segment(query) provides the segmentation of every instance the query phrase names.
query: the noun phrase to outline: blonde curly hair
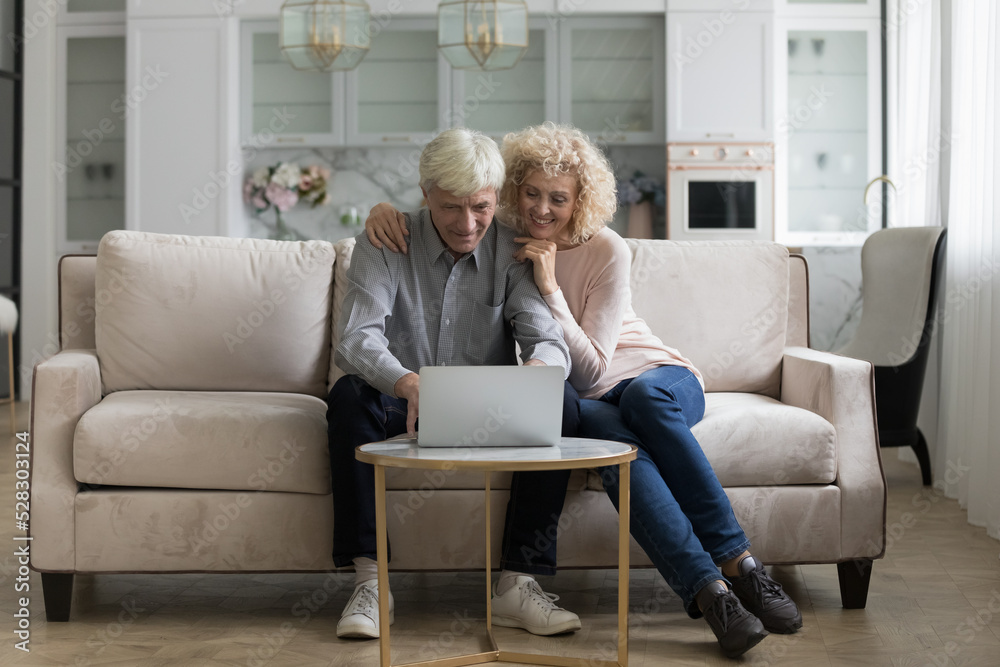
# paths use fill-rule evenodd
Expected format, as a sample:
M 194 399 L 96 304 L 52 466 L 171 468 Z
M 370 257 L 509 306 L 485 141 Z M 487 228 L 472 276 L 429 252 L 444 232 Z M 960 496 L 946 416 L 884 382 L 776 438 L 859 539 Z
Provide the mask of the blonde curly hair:
M 523 235 L 528 235 L 528 226 L 518 213 L 519 188 L 530 173 L 539 170 L 550 176 L 570 175 L 575 176 L 578 188 L 576 205 L 569 226 L 570 239 L 575 245 L 585 242 L 604 227 L 614 214 L 617 208 L 616 183 L 610 164 L 604 154 L 578 128 L 546 122 L 504 136 L 501 151 L 506 168 L 506 178 L 500 192 L 497 218 Z

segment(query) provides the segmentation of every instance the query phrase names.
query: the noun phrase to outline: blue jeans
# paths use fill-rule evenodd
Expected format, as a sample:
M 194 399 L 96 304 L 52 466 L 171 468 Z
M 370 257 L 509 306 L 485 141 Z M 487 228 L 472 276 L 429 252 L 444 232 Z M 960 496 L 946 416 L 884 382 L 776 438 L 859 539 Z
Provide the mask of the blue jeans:
M 334 561 L 337 567 L 349 566 L 355 557 L 376 558 L 374 466 L 355 460 L 355 450 L 358 445 L 384 440 L 406 432 L 407 401 L 383 394 L 356 376 L 349 375 L 340 379 L 329 393 L 327 417 L 332 486 L 334 501 Z M 556 541 L 554 536 L 565 498 L 570 470 L 514 473 L 512 480 L 502 543 L 501 568 L 532 574 L 554 574 L 556 570 Z M 580 400 L 576 391 L 566 382 L 564 388 L 562 435 L 569 437 L 577 436 Z
M 695 618 L 701 615 L 694 600 L 695 594 L 712 581 L 725 579 L 716 566 L 747 551 L 749 543 L 715 474 L 690 428 L 703 418 L 705 407 L 704 393 L 695 375 L 688 369 L 677 366 L 660 366 L 632 379 L 622 381 L 598 400 L 581 400 L 580 436 L 631 443 L 639 447 L 638 455 L 630 470 L 630 531 L 671 587 L 681 598 L 690 616 Z M 606 491 L 617 508 L 618 494 L 618 466 L 600 469 Z

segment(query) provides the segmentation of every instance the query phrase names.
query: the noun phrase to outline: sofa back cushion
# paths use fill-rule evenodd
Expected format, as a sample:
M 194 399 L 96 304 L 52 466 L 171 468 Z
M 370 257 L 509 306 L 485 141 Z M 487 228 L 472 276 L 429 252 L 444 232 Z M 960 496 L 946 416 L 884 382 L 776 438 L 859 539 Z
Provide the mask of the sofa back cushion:
M 338 321 L 342 312 L 343 301 L 346 295 L 348 282 L 347 277 L 347 272 L 350 267 L 351 257 L 355 244 L 355 237 L 339 240 L 335 245 L 336 259 L 332 314 L 332 329 L 331 334 L 332 346 L 335 350 L 338 343 Z M 333 362 L 331 357 L 330 370 L 328 380 L 331 389 L 338 379 L 347 374 Z
M 95 284 L 95 339 L 105 393 L 135 389 L 290 392 L 324 397 L 330 358 L 331 305 L 334 258 L 333 245 L 323 241 L 294 242 L 155 234 L 116 230 L 105 235 L 99 246 Z
M 95 288 L 96 256 L 92 255 L 66 255 L 61 257 L 58 266 L 59 298 L 59 325 L 61 349 L 66 350 L 82 349 L 87 350 L 95 350 L 94 327 L 96 313 Z
M 720 241 L 690 242 L 626 239 L 632 252 L 631 285 L 633 306 L 639 316 L 644 318 L 657 336 L 689 358 L 702 373 L 708 391 L 751 392 L 776 398 L 779 394 L 781 361 L 786 343 L 789 290 L 789 255 L 786 247 L 774 243 L 745 241 Z M 332 334 L 335 347 L 336 319 L 340 313 L 354 238 L 337 242 L 336 288 L 334 295 Z M 344 373 L 331 363 L 329 382 L 331 386 Z
M 780 389 L 780 371 L 787 330 L 789 270 L 787 249 L 779 244 L 748 241 L 713 241 L 691 242 L 626 239 L 633 256 L 631 271 L 632 300 L 635 311 L 668 346 L 676 348 L 701 371 L 708 391 L 748 392 L 777 397 Z

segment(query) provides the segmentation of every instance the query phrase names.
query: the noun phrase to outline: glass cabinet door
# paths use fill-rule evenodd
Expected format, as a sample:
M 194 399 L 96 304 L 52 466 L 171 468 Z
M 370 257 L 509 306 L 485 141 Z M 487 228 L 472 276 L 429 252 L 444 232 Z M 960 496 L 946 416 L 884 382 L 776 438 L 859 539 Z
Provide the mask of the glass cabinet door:
M 274 133 L 276 143 L 307 143 L 311 145 L 334 145 L 343 142 L 343 117 L 337 118 L 334 109 L 334 98 L 342 96 L 344 74 L 302 71 L 294 69 L 281 53 L 279 46 L 278 24 L 274 22 L 258 23 L 247 22 L 243 25 L 242 44 L 243 63 L 250 63 L 249 68 L 244 67 L 242 76 L 243 116 L 243 143 L 259 143 L 270 133 Z
M 578 19 L 566 24 L 560 37 L 564 63 L 569 62 L 569 85 L 563 85 L 562 117 L 596 139 L 608 143 L 650 143 L 662 141 L 664 137 L 663 107 L 664 85 L 663 24 L 643 19 Z
M 778 35 L 785 52 L 784 95 L 778 126 L 779 155 L 777 163 L 780 174 L 778 192 L 787 196 L 777 196 L 779 240 L 795 243 L 859 243 L 872 231 L 881 227 L 881 210 L 864 204 L 864 195 L 867 183 L 881 174 L 881 112 L 880 51 L 876 24 L 868 27 L 851 19 L 842 19 L 842 25 L 829 25 L 837 20 L 794 25 Z M 782 228 L 790 236 L 782 239 Z
M 447 84 L 447 74 L 437 48 L 437 26 L 434 20 L 396 19 L 371 38 L 371 49 L 355 70 L 347 73 L 347 144 L 367 145 L 412 141 L 421 135 L 428 136 L 448 125 L 438 102 L 449 98 L 442 94 L 439 84 Z
M 63 119 L 60 145 L 54 167 L 61 192 L 61 250 L 92 250 L 106 231 L 125 228 L 125 128 L 131 101 L 125 93 L 126 46 L 123 27 L 81 27 L 62 29 L 60 42 L 65 72 L 60 110 Z
M 548 20 L 530 22 L 528 49 L 513 69 L 488 72 L 456 70 L 455 98 L 451 125 L 469 127 L 498 138 L 506 133 L 558 118 L 557 71 L 549 71 L 556 66 L 557 51 L 555 47 L 557 31 L 547 27 Z

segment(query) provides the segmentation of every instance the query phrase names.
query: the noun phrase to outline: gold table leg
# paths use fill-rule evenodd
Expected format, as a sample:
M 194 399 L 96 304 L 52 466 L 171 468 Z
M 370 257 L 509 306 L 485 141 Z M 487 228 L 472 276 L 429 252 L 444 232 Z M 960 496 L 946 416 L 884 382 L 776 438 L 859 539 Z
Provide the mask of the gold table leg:
M 623 667 L 628 664 L 628 615 L 629 593 L 629 546 L 630 524 L 630 462 L 624 462 L 619 465 L 619 561 L 618 565 L 619 571 L 618 587 L 619 591 L 618 608 L 619 617 L 618 630 L 618 663 Z
M 626 667 L 628 663 L 628 611 L 629 589 L 629 556 L 630 470 L 630 462 L 619 464 L 619 542 L 618 613 L 617 661 L 519 653 L 499 650 L 499 661 L 558 667 Z
M 15 435 L 17 430 L 15 402 L 15 381 L 14 368 L 13 345 L 13 338 L 14 332 L 12 331 L 7 334 L 8 342 L 9 389 L 9 393 L 10 413 L 10 429 L 11 435 Z
M 486 626 L 490 647 L 494 655 L 492 661 L 499 660 L 499 650 L 493 635 L 492 618 L 492 578 L 491 547 L 491 472 L 484 472 L 485 504 L 484 512 L 485 516 L 485 548 L 486 592 Z
M 380 651 L 380 667 L 391 667 L 389 609 L 389 589 L 387 565 L 386 493 L 385 484 L 385 467 L 380 465 L 374 465 L 375 488 L 376 530 L 377 550 L 378 582 L 379 633 Z
M 619 464 L 619 555 L 617 660 L 613 662 L 608 660 L 529 654 L 499 650 L 495 641 L 492 628 L 492 589 L 490 472 L 485 472 L 485 556 L 487 593 L 486 608 L 486 625 L 491 650 L 474 654 L 408 663 L 396 667 L 459 667 L 503 661 L 559 667 L 626 667 L 628 663 L 628 635 L 629 563 L 630 462 Z M 380 667 L 391 667 L 388 610 L 388 588 L 385 473 L 383 466 L 375 465 L 376 517 L 379 599 Z

